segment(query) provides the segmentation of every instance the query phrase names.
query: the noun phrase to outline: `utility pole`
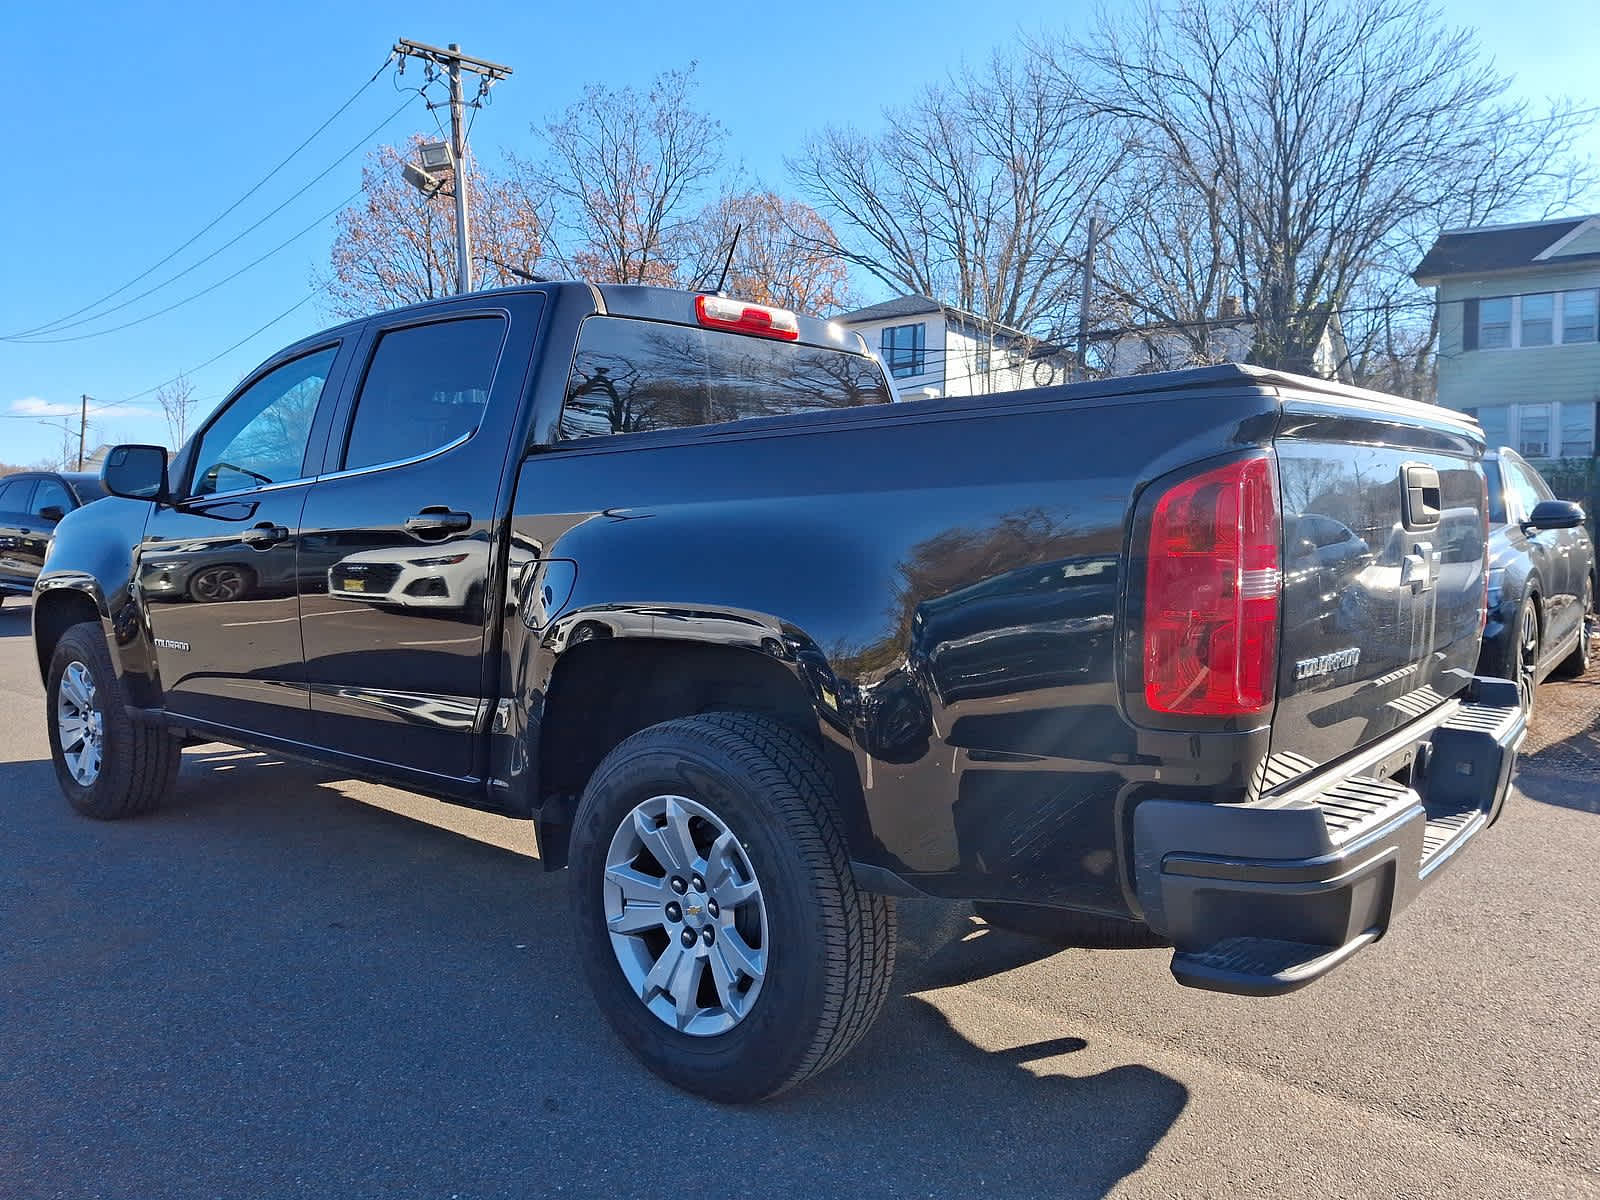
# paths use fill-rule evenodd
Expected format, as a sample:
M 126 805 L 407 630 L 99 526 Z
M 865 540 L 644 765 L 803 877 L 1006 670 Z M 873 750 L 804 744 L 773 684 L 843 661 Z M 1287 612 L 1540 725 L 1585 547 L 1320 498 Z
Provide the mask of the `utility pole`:
M 452 43 L 445 49 L 405 39 L 398 39 L 393 52 L 402 59 L 413 57 L 444 67 L 448 76 L 451 119 L 451 151 L 453 163 L 457 253 L 457 293 L 472 291 L 471 258 L 471 239 L 468 215 L 468 197 L 466 128 L 464 118 L 466 105 L 462 89 L 462 71 L 470 72 L 481 76 L 480 97 L 492 84 L 514 73 L 509 67 L 462 54 L 458 43 Z
M 82 394 L 81 399 L 78 444 L 77 468 L 80 472 L 83 468 L 85 453 L 85 443 L 87 423 L 87 409 L 90 398 L 87 394 Z
M 1094 285 L 1095 257 L 1099 228 L 1097 215 L 1091 214 L 1088 221 L 1087 242 L 1084 264 L 1078 335 L 1078 351 L 1081 371 L 1087 379 L 1087 352 L 1090 314 Z

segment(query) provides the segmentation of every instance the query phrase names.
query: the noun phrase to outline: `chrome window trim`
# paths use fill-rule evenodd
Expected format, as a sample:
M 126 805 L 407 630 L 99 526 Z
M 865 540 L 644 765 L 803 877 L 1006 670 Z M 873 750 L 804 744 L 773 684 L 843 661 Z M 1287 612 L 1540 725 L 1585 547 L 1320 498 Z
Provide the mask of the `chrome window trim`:
M 306 476 L 240 489 L 233 489 L 223 492 L 196 494 L 175 502 L 174 507 L 190 506 L 207 503 L 220 499 L 236 499 L 284 489 L 301 484 L 316 482 L 316 476 Z
M 345 468 L 335 472 L 326 472 L 313 477 L 316 482 L 338 479 L 415 465 L 456 449 L 468 442 L 480 432 L 481 424 L 461 434 L 451 441 L 424 453 L 406 458 L 352 468 Z

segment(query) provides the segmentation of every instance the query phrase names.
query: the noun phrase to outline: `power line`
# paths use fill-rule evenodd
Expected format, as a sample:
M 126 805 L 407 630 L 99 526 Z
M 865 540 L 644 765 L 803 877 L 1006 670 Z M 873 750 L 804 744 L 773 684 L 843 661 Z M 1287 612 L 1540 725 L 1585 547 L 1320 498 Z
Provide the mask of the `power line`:
M 352 203 L 363 194 L 363 189 L 357 189 L 332 208 L 321 214 L 310 223 L 270 250 L 226 276 L 203 289 L 163 308 L 113 327 L 70 336 L 33 339 L 29 344 L 50 344 L 80 341 L 127 329 L 168 313 L 206 295 L 255 267 L 320 226 L 325 221 Z
M 54 334 L 99 320 L 159 291 L 218 256 L 282 211 L 355 153 L 367 146 L 376 135 L 399 116 L 410 103 L 409 98 L 333 162 L 276 207 L 218 248 L 160 283 L 116 305 L 75 321 L 57 323 L 42 332 Z M 68 337 L 42 336 L 38 334 L 26 337 L 8 337 L 0 340 L 17 341 L 27 344 L 48 344 L 81 340 L 124 329 L 150 318 L 142 317 L 135 321 Z M 172 305 L 149 316 L 160 315 L 179 305 Z M 276 253 L 276 249 L 261 257 Z M 263 260 L 258 258 L 251 266 Z M 228 276 L 223 282 L 236 276 Z
M 134 277 L 100 298 L 68 314 L 27 330 L 0 336 L 0 340 L 16 340 L 32 334 L 54 329 L 109 300 L 146 278 L 197 241 L 233 212 L 268 182 L 353 104 L 376 80 L 393 58 L 392 52 L 374 73 L 339 107 L 266 174 L 224 210 L 178 247 Z
M 181 377 L 195 374 L 237 350 L 314 299 L 314 294 L 307 294 L 298 301 L 228 347 L 195 366 L 189 368 L 162 382 L 109 403 L 97 407 L 93 415 L 122 406 L 150 395 L 175 382 Z M 49 423 L 50 418 L 42 415 L 15 413 L 0 414 L 3 419 L 33 420 Z

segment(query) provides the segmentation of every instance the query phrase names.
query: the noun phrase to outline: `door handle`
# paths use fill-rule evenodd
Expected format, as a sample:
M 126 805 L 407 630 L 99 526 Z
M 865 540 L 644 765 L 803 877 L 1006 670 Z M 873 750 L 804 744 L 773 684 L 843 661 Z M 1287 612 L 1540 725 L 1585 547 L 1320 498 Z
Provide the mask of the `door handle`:
M 449 509 L 444 506 L 429 506 L 406 520 L 403 525 L 406 531 L 418 536 L 440 536 L 445 534 L 464 531 L 470 528 L 472 521 L 470 514 Z
M 261 522 L 241 534 L 241 541 L 250 548 L 265 550 L 288 539 L 289 533 L 285 527 L 268 522 Z

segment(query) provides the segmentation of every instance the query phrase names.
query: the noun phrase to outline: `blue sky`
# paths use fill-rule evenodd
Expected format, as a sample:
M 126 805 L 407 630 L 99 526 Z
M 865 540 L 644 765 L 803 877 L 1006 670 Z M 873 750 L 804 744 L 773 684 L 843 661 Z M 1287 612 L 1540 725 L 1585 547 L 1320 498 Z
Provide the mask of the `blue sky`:
M 871 123 L 879 107 L 907 99 L 923 82 L 1026 31 L 1084 20 L 1086 5 L 928 0 L 917 6 L 827 2 L 768 6 L 613 3 L 550 6 L 487 0 L 471 5 L 276 2 L 272 6 L 128 1 L 2 5 L 0 36 L 9 47 L 8 186 L 0 194 L 4 248 L 0 335 L 21 331 L 70 313 L 146 269 L 215 217 L 328 116 L 377 68 L 396 36 L 447 44 L 516 68 L 474 127 L 474 145 L 482 155 L 528 144 L 528 129 L 571 103 L 586 80 L 641 84 L 658 70 L 698 60 L 702 103 L 729 126 L 731 154 L 757 175 L 782 185 L 782 159 L 827 122 Z M 0 461 L 31 463 L 61 445 L 61 434 L 40 421 L 75 419 L 80 393 L 93 395 L 91 442 L 164 438 L 164 425 L 146 389 L 212 358 L 309 296 L 332 239 L 332 220 L 316 221 L 357 189 L 362 155 L 357 152 L 235 245 L 170 286 L 104 320 L 61 332 L 74 335 L 144 316 L 214 284 L 309 226 L 310 233 L 201 298 L 121 332 L 56 344 L 0 343 Z M 1450 21 L 1474 27 L 1529 96 L 1565 94 L 1600 105 L 1600 31 L 1591 0 L 1551 0 L 1533 21 L 1515 5 L 1465 0 L 1445 6 Z M 386 74 L 280 174 L 203 239 L 115 302 L 165 279 L 250 226 L 352 146 L 401 103 Z M 191 377 L 206 412 L 239 377 L 278 347 L 330 322 L 316 297 Z M 371 141 L 396 141 L 432 121 L 414 104 Z M 1600 134 L 1585 149 L 1600 161 Z

